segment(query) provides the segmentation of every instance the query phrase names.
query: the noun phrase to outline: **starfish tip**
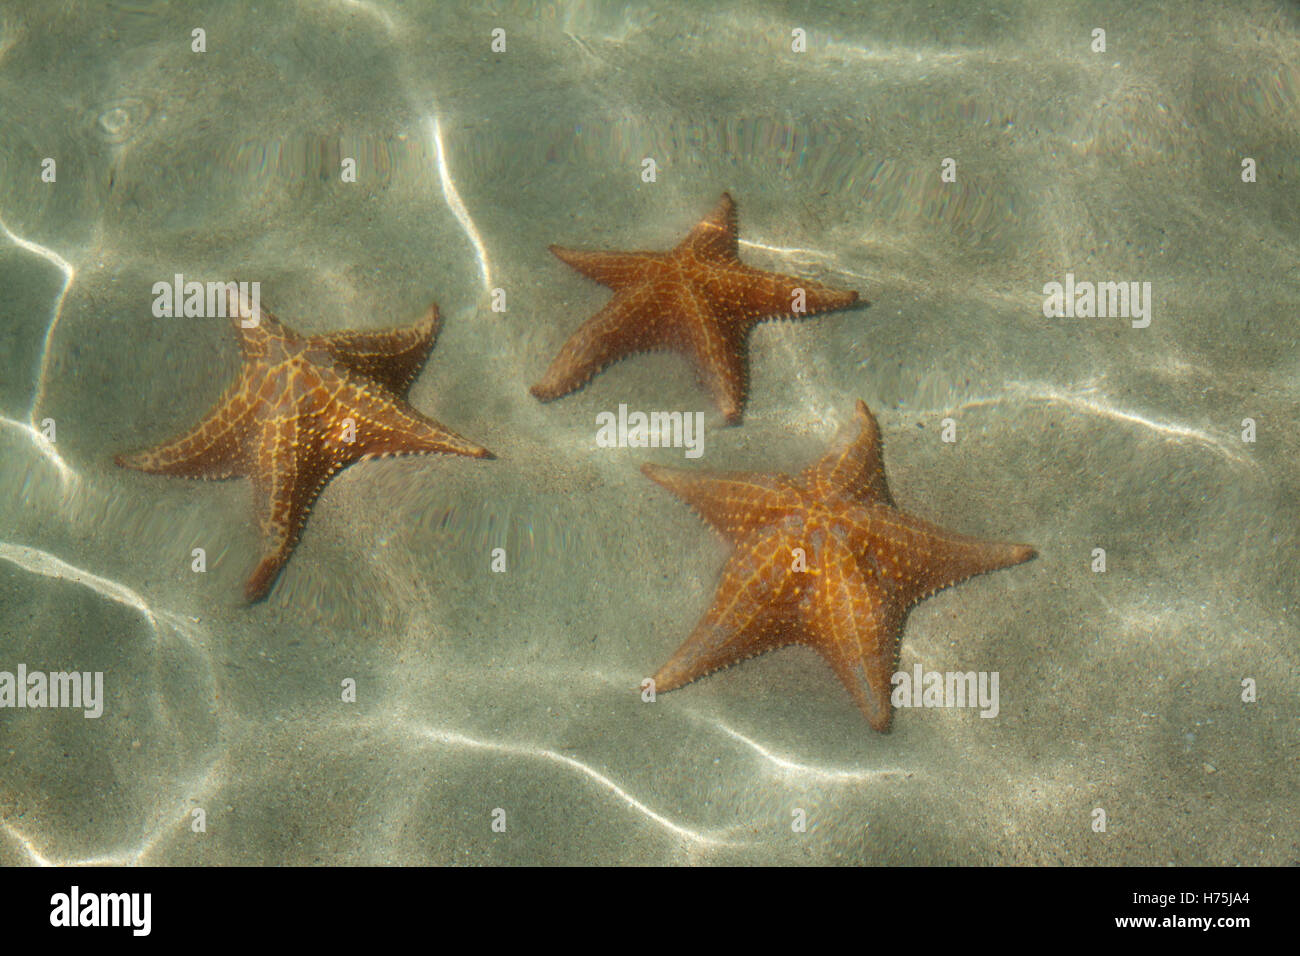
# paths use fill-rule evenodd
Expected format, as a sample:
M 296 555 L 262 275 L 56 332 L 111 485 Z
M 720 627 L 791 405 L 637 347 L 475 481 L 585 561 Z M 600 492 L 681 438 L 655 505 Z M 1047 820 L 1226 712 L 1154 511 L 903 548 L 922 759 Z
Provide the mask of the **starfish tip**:
M 642 464 L 640 469 L 645 476 L 666 489 L 673 492 L 678 484 L 677 478 L 683 474 L 682 470 L 647 462 Z
M 269 566 L 269 562 L 263 561 L 246 582 L 243 593 L 246 604 L 254 604 L 263 600 L 269 595 L 271 588 L 277 577 L 280 569 L 279 565 Z
M 681 687 L 690 682 L 682 673 L 670 671 L 671 664 L 665 666 L 655 673 L 651 679 L 654 683 L 656 692 L 667 692 Z
M 424 314 L 416 323 L 416 327 L 421 330 L 428 330 L 437 327 L 440 317 L 439 307 L 436 303 L 432 303 Z
M 868 715 L 868 722 L 872 729 L 879 733 L 891 733 L 893 712 L 891 707 L 885 707 L 883 714 Z

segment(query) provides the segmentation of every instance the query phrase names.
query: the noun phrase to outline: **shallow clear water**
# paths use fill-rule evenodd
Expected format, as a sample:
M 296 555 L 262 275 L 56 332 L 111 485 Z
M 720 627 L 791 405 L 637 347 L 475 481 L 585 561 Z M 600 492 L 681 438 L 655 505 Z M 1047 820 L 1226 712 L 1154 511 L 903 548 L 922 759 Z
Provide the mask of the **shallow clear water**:
M 1300 21 L 1293 3 L 973 4 L 630 4 L 405 4 L 376 0 L 184 6 L 137 1 L 69 6 L 17 1 L 0 9 L 0 669 L 103 671 L 105 712 L 0 709 L 0 862 L 293 863 L 621 862 L 1300 863 L 1297 763 L 1300 307 Z M 859 397 L 879 415 L 887 474 L 899 507 L 969 535 L 1034 543 L 1038 560 L 943 591 L 911 613 L 900 667 L 1000 673 L 998 717 L 957 709 L 900 709 L 890 735 L 875 734 L 821 659 L 803 647 L 766 654 L 643 704 L 638 687 L 679 645 L 710 601 L 727 544 L 638 471 L 642 463 L 797 472 L 849 424 Z M 497 452 L 497 461 L 415 456 L 356 464 L 329 483 L 270 599 L 244 607 L 239 594 L 259 552 L 248 481 L 189 482 L 119 470 L 112 456 L 171 436 L 201 418 L 239 368 L 238 344 L 224 320 L 153 317 L 151 286 L 173 277 L 260 280 L 264 305 L 303 333 L 407 324 L 436 299 L 445 326 L 410 395 L 413 406 Z M 569 333 L 610 298 L 547 253 L 549 243 L 596 249 L 669 249 L 727 189 L 737 198 L 745 261 L 859 291 L 872 305 L 755 329 L 745 424 L 727 428 L 685 360 L 663 353 L 613 365 L 582 391 L 543 406 L 526 393 Z M 595 414 L 618 408 L 705 411 L 705 453 L 596 447 Z M 1151 282 L 1152 319 L 1044 317 L 1044 286 L 1070 273 L 1082 280 Z M 342 159 L 357 159 L 358 182 L 340 182 Z M 794 27 L 807 30 L 807 53 L 790 51 Z

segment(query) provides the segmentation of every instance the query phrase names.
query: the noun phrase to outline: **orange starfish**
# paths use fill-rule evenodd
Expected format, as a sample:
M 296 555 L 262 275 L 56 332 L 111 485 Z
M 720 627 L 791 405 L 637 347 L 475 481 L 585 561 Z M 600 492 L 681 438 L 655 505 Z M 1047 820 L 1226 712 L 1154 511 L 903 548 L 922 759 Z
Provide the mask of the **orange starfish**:
M 358 460 L 401 454 L 443 453 L 490 459 L 491 453 L 416 411 L 403 399 L 433 345 L 440 324 L 436 304 L 415 325 L 388 330 L 346 331 L 303 338 L 263 310 L 255 327 L 242 327 L 249 308 L 231 291 L 228 311 L 240 336 L 244 359 L 243 372 L 203 420 L 178 437 L 145 451 L 115 457 L 120 466 L 171 476 L 212 479 L 251 477 L 259 525 L 264 538 L 263 557 L 245 585 L 245 596 L 251 603 L 266 596 L 292 552 L 311 507 L 326 482 L 343 467 Z
M 714 209 L 672 252 L 586 252 L 551 246 L 550 251 L 580 273 L 615 290 L 615 297 L 568 339 L 542 379 L 529 391 L 545 402 L 577 390 L 608 364 L 635 353 L 671 349 L 690 357 L 730 425 L 741 421 L 747 388 L 746 339 L 752 327 L 761 319 L 780 316 L 794 318 L 849 306 L 859 299 L 856 291 L 838 291 L 811 281 L 750 268 L 739 260 L 735 204 L 725 192 Z
M 857 402 L 858 436 L 842 449 L 834 449 L 798 476 L 749 473 L 701 473 L 646 464 L 642 470 L 646 475 L 690 504 L 734 545 L 713 602 L 693 632 L 654 677 L 656 690 L 669 691 L 740 660 L 792 643 L 807 644 L 823 656 L 848 689 L 874 729 L 887 732 L 891 721 L 890 691 L 904 621 L 908 610 L 922 599 L 972 576 L 1025 562 L 1037 554 L 1031 546 L 983 541 L 950 532 L 896 509 L 884 479 L 878 425 L 864 402 Z

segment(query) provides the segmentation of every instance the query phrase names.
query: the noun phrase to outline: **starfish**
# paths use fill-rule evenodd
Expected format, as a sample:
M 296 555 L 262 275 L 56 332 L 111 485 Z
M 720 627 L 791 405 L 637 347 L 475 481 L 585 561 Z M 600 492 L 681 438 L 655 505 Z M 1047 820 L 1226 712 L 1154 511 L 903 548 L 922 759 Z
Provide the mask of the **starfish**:
M 712 212 L 671 252 L 589 252 L 551 246 L 550 251 L 575 270 L 615 291 L 614 297 L 568 339 L 540 381 L 529 390 L 536 398 L 547 402 L 580 388 L 608 364 L 635 353 L 671 349 L 689 356 L 730 425 L 741 421 L 747 388 L 746 338 L 760 319 L 775 317 L 795 318 L 849 306 L 859 299 L 856 291 L 839 291 L 808 280 L 751 268 L 739 261 L 735 203 L 725 191 Z
M 147 450 L 115 457 L 118 466 L 177 477 L 213 479 L 249 477 L 252 481 L 258 523 L 264 539 L 263 557 L 245 584 L 245 597 L 250 603 L 266 597 L 296 544 L 311 507 L 329 478 L 354 461 L 403 454 L 445 453 L 477 458 L 493 458 L 491 453 L 418 412 L 403 399 L 431 349 L 440 324 L 436 304 L 414 325 L 386 330 L 348 331 L 305 337 L 282 324 L 270 313 L 262 310 L 253 328 L 243 327 L 251 310 L 231 289 L 228 312 L 240 337 L 244 360 L 242 372 L 204 419 L 181 435 Z
M 920 600 L 970 577 L 1030 560 L 1036 553 L 1031 546 L 984 541 L 951 532 L 897 509 L 885 482 L 877 423 L 864 402 L 857 402 L 858 435 L 843 448 L 835 448 L 796 477 L 779 474 L 699 472 L 645 464 L 644 474 L 688 503 L 734 546 L 712 604 L 692 633 L 653 678 L 658 691 L 670 691 L 718 669 L 781 646 L 799 642 L 818 651 L 843 682 L 875 731 L 888 731 L 891 722 L 890 689 L 906 614 Z

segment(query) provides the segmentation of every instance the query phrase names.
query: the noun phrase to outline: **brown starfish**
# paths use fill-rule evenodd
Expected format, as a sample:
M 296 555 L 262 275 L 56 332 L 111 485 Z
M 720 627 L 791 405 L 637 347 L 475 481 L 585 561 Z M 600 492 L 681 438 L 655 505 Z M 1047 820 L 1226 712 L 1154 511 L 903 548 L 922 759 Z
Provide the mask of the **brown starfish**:
M 798 476 L 748 473 L 704 473 L 645 464 L 644 474 L 689 503 L 734 545 L 713 602 L 693 632 L 654 677 L 656 690 L 669 691 L 725 666 L 784 645 L 800 642 L 820 652 L 843 682 L 875 730 L 887 731 L 891 721 L 890 690 L 906 613 L 920 600 L 972 576 L 1028 561 L 1037 553 L 1031 546 L 982 541 L 950 532 L 896 509 L 884 479 L 878 425 L 864 402 L 857 402 L 858 436 L 843 449 L 834 449 Z
M 577 390 L 608 364 L 634 353 L 670 349 L 689 355 L 730 425 L 741 421 L 747 388 L 746 339 L 752 327 L 761 319 L 778 316 L 793 318 L 845 307 L 858 300 L 857 291 L 840 291 L 806 280 L 747 267 L 739 259 L 735 204 L 726 192 L 714 209 L 672 252 L 586 252 L 551 246 L 549 250 L 580 273 L 615 290 L 614 298 L 569 338 L 542 378 L 530 391 L 545 402 Z
M 162 445 L 114 459 L 123 467 L 179 477 L 214 479 L 251 477 L 258 520 L 264 539 L 263 557 L 245 585 L 245 597 L 251 602 L 266 596 L 294 548 L 311 507 L 327 481 L 344 466 L 359 460 L 401 454 L 443 453 L 490 459 L 491 453 L 416 411 L 403 399 L 433 345 L 440 324 L 436 304 L 413 326 L 385 330 L 345 331 L 304 338 L 263 310 L 254 328 L 243 327 L 250 310 L 231 291 L 228 310 L 239 335 L 245 361 L 241 374 L 209 413 L 194 427 Z

